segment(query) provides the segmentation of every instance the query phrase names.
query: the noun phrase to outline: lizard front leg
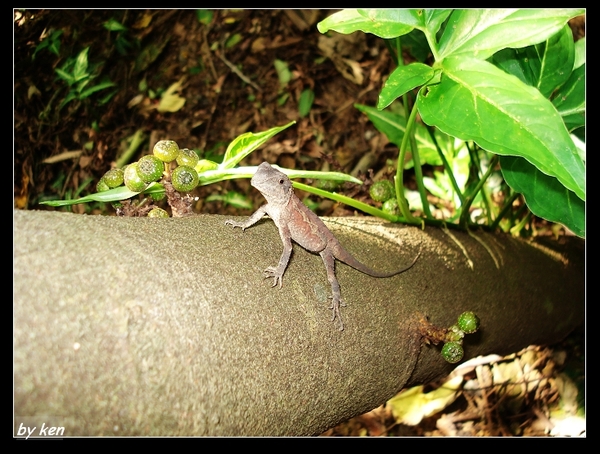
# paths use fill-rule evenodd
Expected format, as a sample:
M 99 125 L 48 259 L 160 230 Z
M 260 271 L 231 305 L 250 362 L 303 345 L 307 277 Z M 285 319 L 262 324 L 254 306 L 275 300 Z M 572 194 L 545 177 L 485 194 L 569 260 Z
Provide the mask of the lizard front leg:
M 264 205 L 259 208 L 245 221 L 241 222 L 235 221 L 230 219 L 225 221 L 225 225 L 229 225 L 234 227 L 238 227 L 244 230 L 249 227 L 257 223 L 267 213 L 266 209 L 266 205 Z
M 332 303 L 331 307 L 333 314 L 332 321 L 339 320 L 339 329 L 341 332 L 344 328 L 341 316 L 340 309 L 344 304 L 341 300 L 340 286 L 335 273 L 335 258 L 328 246 L 319 253 L 326 267 L 327 277 L 332 289 Z
M 287 226 L 283 225 L 282 226 L 278 226 L 280 235 L 283 245 L 283 250 L 277 267 L 269 267 L 264 270 L 265 278 L 274 277 L 273 287 L 279 284 L 280 289 L 282 286 L 282 278 L 290 259 L 292 251 L 292 241 L 291 234 Z

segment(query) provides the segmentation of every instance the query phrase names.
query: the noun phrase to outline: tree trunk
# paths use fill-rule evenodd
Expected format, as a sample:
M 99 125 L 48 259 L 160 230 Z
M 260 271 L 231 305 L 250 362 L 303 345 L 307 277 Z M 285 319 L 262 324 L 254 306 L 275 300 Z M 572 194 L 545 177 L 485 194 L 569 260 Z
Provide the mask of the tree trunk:
M 478 232 L 469 234 L 386 224 L 372 218 L 325 218 L 327 225 L 349 251 L 371 268 L 389 272 L 410 263 L 420 247 L 423 252 L 412 269 L 391 278 L 375 279 L 339 263 L 336 268 L 345 305 L 341 311 L 345 328 L 340 332 L 331 320 L 329 285 L 321 258 L 296 246 L 280 290 L 262 277 L 264 268 L 277 264 L 282 247 L 275 225 L 268 218 L 244 232 L 224 226 L 225 216 L 203 215 L 177 219 L 121 218 L 37 211 L 14 211 L 14 408 L 15 434 L 22 428 L 64 427 L 64 435 L 315 435 L 349 418 L 377 407 L 403 388 L 440 378 L 454 368 L 440 357 L 440 346 L 422 345 L 415 324 L 422 313 L 438 326 L 450 326 L 463 311 L 474 310 L 481 320 L 481 331 L 465 338 L 465 359 L 481 354 L 514 352 L 530 344 L 557 342 L 584 321 L 584 242 L 576 238 L 562 238 L 560 243 L 532 244 L 509 236 Z

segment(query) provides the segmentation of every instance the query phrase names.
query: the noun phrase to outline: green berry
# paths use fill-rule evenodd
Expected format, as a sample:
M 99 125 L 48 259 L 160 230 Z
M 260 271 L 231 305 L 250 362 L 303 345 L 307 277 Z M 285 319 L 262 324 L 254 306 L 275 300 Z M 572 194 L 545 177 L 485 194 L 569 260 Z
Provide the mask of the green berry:
M 446 361 L 450 363 L 456 363 L 460 361 L 463 357 L 464 351 L 462 347 L 459 343 L 455 342 L 447 342 L 442 348 L 441 354 Z
M 148 185 L 147 183 L 143 181 L 139 175 L 137 168 L 137 163 L 132 163 L 125 168 L 124 173 L 124 182 L 128 189 L 134 192 L 141 192 L 145 190 Z
M 108 191 L 110 188 L 107 184 L 103 176 L 98 182 L 96 187 L 96 191 L 99 193 L 101 192 Z
M 196 152 L 187 148 L 183 148 L 185 149 L 181 149 L 176 159 L 178 165 L 182 166 L 183 165 L 191 167 L 195 167 L 199 160 L 199 158 Z
M 382 210 L 386 213 L 394 215 L 400 215 L 401 213 L 397 199 L 395 197 L 389 199 L 384 202 L 382 206 Z
M 156 181 L 161 178 L 164 171 L 164 163 L 160 159 L 153 155 L 145 155 L 138 161 L 137 166 L 137 170 L 140 177 L 144 182 L 149 183 Z
M 122 185 L 124 181 L 124 173 L 122 169 L 114 168 L 106 172 L 102 178 L 110 189 L 118 187 Z
M 480 321 L 476 314 L 472 311 L 468 311 L 461 314 L 458 319 L 458 325 L 461 330 L 468 334 L 473 333 L 477 331 L 480 325 Z
M 384 202 L 394 197 L 395 197 L 395 188 L 389 180 L 381 180 L 376 182 L 371 186 L 370 191 L 371 198 L 375 201 L 380 202 Z
M 164 191 L 160 192 L 153 192 L 150 194 L 149 194 L 153 201 L 158 202 L 164 199 L 166 195 Z
M 172 182 L 173 186 L 177 191 L 184 192 L 188 192 L 193 190 L 197 186 L 199 181 L 198 174 L 194 168 L 186 166 L 179 166 L 173 170 L 172 175 Z
M 169 216 L 168 212 L 161 208 L 155 207 L 149 212 L 147 216 L 153 218 L 168 218 Z
M 156 143 L 153 149 L 153 154 L 163 162 L 170 162 L 176 159 L 180 151 L 178 146 L 176 142 L 172 140 L 161 140 Z

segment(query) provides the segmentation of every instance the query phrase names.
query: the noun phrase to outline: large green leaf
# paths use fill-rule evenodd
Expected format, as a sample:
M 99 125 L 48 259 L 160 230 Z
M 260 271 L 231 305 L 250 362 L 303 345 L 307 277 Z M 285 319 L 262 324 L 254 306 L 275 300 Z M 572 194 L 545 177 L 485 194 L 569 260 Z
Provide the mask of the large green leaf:
M 550 177 L 540 172 L 523 158 L 503 156 L 500 160 L 503 175 L 508 185 L 517 192 L 522 193 L 531 212 L 544 219 L 563 224 L 580 237 L 585 237 L 585 203 L 572 192 L 565 188 L 556 178 Z
M 531 57 L 531 61 L 540 63 L 539 71 L 536 71 L 536 83 L 534 84 L 544 96 L 550 97 L 554 90 L 565 82 L 568 78 L 573 69 L 575 55 L 572 29 L 566 24 L 562 30 L 545 41 L 534 46 L 526 48 Z
M 439 58 L 461 55 L 461 56 L 487 59 L 496 52 L 507 47 L 518 48 L 540 43 L 554 35 L 572 18 L 585 13 L 585 9 L 564 9 L 545 8 L 541 9 L 477 9 L 455 10 L 451 15 L 439 42 Z
M 585 112 L 586 106 L 585 83 L 585 64 L 576 69 L 571 73 L 569 78 L 560 88 L 556 93 L 552 101 L 561 116 L 562 116 L 569 131 L 585 125 Z
M 345 34 L 361 31 L 373 34 L 382 38 L 388 39 L 402 36 L 410 32 L 415 28 L 429 32 L 432 36 L 438 31 L 442 23 L 452 11 L 447 9 L 345 9 L 335 13 L 317 24 L 318 30 L 322 33 L 332 30 Z
M 574 69 L 578 68 L 586 63 L 586 40 L 585 36 L 575 42 L 574 47 L 575 50 Z
M 514 75 L 524 82 L 539 89 L 544 96 L 548 97 L 568 79 L 573 69 L 575 54 L 572 33 L 569 27 L 565 26 L 561 31 L 542 43 L 521 49 L 504 49 L 495 54 L 491 60 L 494 64 L 510 74 Z
M 376 23 L 391 28 L 395 26 L 403 25 L 413 27 L 422 30 L 427 30 L 434 34 L 438 31 L 444 21 L 451 13 L 452 9 L 359 9 L 357 12 L 371 23 Z
M 356 9 L 345 9 L 335 13 L 317 24 L 317 28 L 321 34 L 331 30 L 344 34 L 349 34 L 357 31 L 361 31 L 374 34 L 382 38 L 394 38 L 409 33 L 415 27 L 406 23 L 393 21 L 377 22 L 372 20 L 365 14 L 365 10 L 360 12 Z M 408 13 L 408 10 L 404 10 L 404 19 L 410 22 L 414 22 L 414 18 Z
M 552 104 L 536 89 L 525 84 L 514 76 L 507 74 L 488 62 L 470 58 L 447 58 L 442 63 L 443 74 L 440 83 L 421 91 L 418 98 L 419 113 L 425 123 L 438 127 L 446 133 L 464 140 L 473 140 L 484 149 L 501 155 L 520 156 L 525 158 L 545 174 L 556 177 L 566 187 L 585 200 L 585 166 L 560 116 Z
M 414 88 L 423 85 L 431 79 L 434 74 L 434 70 L 430 66 L 416 62 L 405 66 L 400 66 L 395 69 L 386 81 L 380 93 L 377 108 L 382 109 L 388 106 L 396 99 Z

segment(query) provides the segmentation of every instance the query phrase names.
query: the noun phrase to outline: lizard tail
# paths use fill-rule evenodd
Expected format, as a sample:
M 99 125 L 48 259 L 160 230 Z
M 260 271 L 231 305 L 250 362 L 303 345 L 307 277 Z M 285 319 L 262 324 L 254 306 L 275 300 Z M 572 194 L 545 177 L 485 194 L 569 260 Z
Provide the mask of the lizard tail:
M 390 272 L 382 272 L 374 270 L 360 262 L 348 253 L 342 258 L 335 255 L 336 259 L 337 259 L 343 262 L 359 271 L 376 278 L 384 278 L 391 277 L 404 272 L 410 269 L 416 262 L 420 256 L 422 251 L 422 246 L 420 246 L 419 251 L 411 263 L 407 266 L 398 270 Z

